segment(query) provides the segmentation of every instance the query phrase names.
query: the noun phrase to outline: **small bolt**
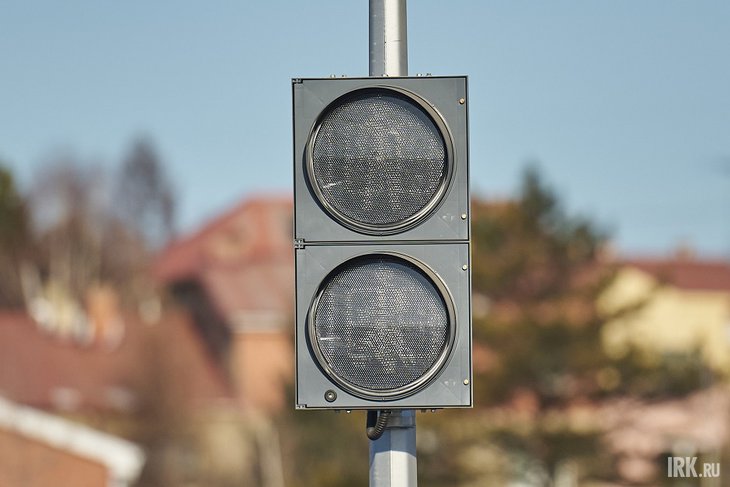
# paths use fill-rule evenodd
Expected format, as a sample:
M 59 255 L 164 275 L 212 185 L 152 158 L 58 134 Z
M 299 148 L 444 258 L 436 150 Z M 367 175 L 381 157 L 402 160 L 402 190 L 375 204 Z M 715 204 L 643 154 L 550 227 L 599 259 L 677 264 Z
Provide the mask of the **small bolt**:
M 469 379 L 464 379 L 463 384 L 465 385 L 469 385 L 470 382 Z
M 466 220 L 467 216 L 467 214 L 466 213 L 462 213 L 461 215 L 461 219 L 464 220 Z
M 466 264 L 462 266 L 462 270 L 466 271 L 468 268 L 468 267 Z
M 337 396 L 336 392 L 332 390 L 327 390 L 324 395 L 325 400 L 328 402 L 332 402 L 336 400 Z
M 346 410 L 346 413 L 349 414 L 353 411 L 351 410 Z
M 459 104 L 463 105 L 464 103 L 465 105 L 465 98 L 460 98 L 459 100 Z
M 436 411 L 436 409 L 431 409 L 430 411 L 431 413 L 435 413 Z

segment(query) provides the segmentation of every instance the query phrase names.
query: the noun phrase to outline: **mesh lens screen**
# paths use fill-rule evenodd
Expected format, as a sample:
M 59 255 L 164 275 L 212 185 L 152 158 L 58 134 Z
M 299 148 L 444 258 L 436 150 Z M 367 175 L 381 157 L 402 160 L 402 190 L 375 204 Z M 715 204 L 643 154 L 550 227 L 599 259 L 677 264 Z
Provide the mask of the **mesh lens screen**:
M 443 136 L 429 115 L 413 101 L 391 90 L 368 90 L 347 99 L 328 111 L 321 121 L 312 149 L 312 168 L 316 185 L 327 203 L 341 214 L 357 223 L 378 226 L 393 226 L 417 214 L 435 198 L 447 175 L 447 152 Z
M 367 390 L 382 393 L 409 385 L 429 372 L 447 347 L 449 339 L 449 314 L 440 291 L 428 277 L 414 265 L 402 259 L 382 255 L 359 259 L 341 268 L 329 279 L 322 291 L 314 316 L 314 337 L 324 359 L 334 375 L 348 383 Z

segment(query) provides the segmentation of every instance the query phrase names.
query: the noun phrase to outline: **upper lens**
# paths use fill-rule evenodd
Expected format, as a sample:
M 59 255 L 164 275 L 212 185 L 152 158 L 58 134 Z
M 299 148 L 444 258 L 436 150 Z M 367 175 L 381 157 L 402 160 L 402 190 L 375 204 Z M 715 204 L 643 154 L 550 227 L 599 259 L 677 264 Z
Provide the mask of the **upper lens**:
M 408 225 L 427 213 L 439 201 L 449 174 L 449 152 L 442 130 L 429 113 L 415 100 L 397 91 L 386 89 L 366 89 L 336 100 L 325 112 L 314 132 L 310 155 L 310 178 L 324 206 L 348 226 L 373 233 L 393 231 Z

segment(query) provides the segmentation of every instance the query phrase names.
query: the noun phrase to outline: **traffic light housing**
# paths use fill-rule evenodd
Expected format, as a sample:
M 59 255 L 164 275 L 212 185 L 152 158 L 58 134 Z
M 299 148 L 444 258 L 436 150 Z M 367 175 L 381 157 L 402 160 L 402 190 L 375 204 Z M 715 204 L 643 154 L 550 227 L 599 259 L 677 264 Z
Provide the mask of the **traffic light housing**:
M 467 97 L 466 77 L 293 79 L 296 290 L 296 404 L 297 408 L 370 409 L 470 407 L 472 403 Z

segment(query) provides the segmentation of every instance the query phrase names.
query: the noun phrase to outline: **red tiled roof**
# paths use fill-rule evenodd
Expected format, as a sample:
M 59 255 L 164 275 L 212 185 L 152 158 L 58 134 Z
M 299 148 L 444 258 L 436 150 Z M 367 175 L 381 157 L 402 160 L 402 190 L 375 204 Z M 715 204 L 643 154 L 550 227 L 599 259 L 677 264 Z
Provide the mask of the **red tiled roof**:
M 214 264 L 240 264 L 253 261 L 274 260 L 293 261 L 292 228 L 293 202 L 290 196 L 258 196 L 247 199 L 226 213 L 210 222 L 192 235 L 176 240 L 161 252 L 155 264 L 155 274 L 160 281 L 168 283 L 178 280 L 197 276 L 202 270 Z
M 281 262 L 253 262 L 248 265 L 235 267 L 214 266 L 204 270 L 201 278 L 218 311 L 224 316 L 231 317 L 239 313 L 249 311 L 268 311 L 282 314 L 293 313 L 294 287 L 294 271 L 292 263 L 288 261 Z
M 84 346 L 60 339 L 40 330 L 26 314 L 19 312 L 0 312 L 0 394 L 20 403 L 46 409 L 64 408 L 59 403 L 59 397 L 65 394 L 68 402 L 70 393 L 71 408 L 85 410 L 93 409 L 106 410 L 115 409 L 120 391 L 130 391 L 133 395 L 142 393 L 150 380 L 159 380 L 161 374 L 168 374 L 163 379 L 181 388 L 180 395 L 191 407 L 204 401 L 227 399 L 233 395 L 223 375 L 208 356 L 185 315 L 178 313 L 167 313 L 156 325 L 146 325 L 133 318 L 125 317 L 125 334 L 120 345 L 112 351 L 99 346 Z
M 231 327 L 240 327 L 240 317 L 250 313 L 265 312 L 278 315 L 282 318 L 291 313 L 294 293 L 294 254 L 292 242 L 293 203 L 290 197 L 272 196 L 257 196 L 246 200 L 222 216 L 216 219 L 191 236 L 179 239 L 163 251 L 157 260 L 154 273 L 162 283 L 167 285 L 186 280 L 197 280 L 201 284 L 214 307 Z M 282 326 L 283 322 L 269 320 L 267 326 Z M 256 327 L 264 326 L 261 322 Z
M 730 291 L 730 262 L 722 260 L 708 260 L 696 258 L 676 258 L 674 259 L 645 259 L 625 260 L 623 264 L 639 269 L 650 274 L 662 282 L 669 284 L 682 289 L 699 290 Z

